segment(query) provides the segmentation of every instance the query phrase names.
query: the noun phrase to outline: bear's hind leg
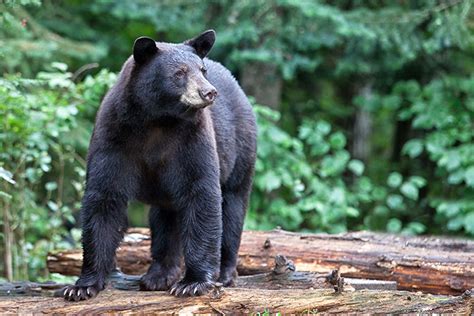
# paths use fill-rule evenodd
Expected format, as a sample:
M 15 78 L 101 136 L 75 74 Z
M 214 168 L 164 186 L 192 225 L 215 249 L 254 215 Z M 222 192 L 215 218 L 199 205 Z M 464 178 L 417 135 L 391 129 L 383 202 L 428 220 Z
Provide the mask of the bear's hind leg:
M 141 290 L 155 291 L 156 290 L 168 290 L 172 285 L 178 281 L 181 275 L 180 263 L 181 255 L 180 236 L 177 224 L 176 212 L 165 210 L 155 206 L 150 209 L 149 221 L 151 230 L 152 240 L 151 250 L 153 261 L 146 274 L 142 276 L 140 283 Z
M 246 211 L 251 190 L 253 170 L 253 164 L 249 164 L 245 169 L 242 164 L 235 169 L 227 183 L 223 186 L 222 191 L 223 202 L 222 207 L 223 217 L 222 215 L 223 227 L 220 274 L 218 281 L 225 286 L 233 286 L 237 273 L 237 264 L 238 254 Z
M 247 194 L 240 192 L 231 192 L 223 192 L 223 230 L 221 254 L 221 260 L 220 273 L 218 281 L 225 286 L 233 286 L 237 273 L 236 266 L 237 268 L 238 251 L 240 244 L 241 237 L 247 202 Z

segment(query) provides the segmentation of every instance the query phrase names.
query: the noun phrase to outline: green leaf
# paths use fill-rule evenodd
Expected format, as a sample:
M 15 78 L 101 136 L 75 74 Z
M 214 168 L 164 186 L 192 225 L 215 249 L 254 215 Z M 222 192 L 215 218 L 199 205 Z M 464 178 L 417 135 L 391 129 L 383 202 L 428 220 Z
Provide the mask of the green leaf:
M 321 176 L 326 177 L 336 175 L 341 173 L 345 170 L 347 163 L 350 158 L 349 153 L 345 151 L 340 151 L 335 154 L 331 156 L 325 156 L 321 163 L 321 168 L 320 172 Z
M 402 194 L 411 199 L 416 201 L 418 198 L 418 189 L 413 183 L 409 182 L 405 182 L 401 187 L 400 190 Z
M 387 198 L 387 204 L 391 209 L 396 210 L 400 210 L 404 208 L 403 200 L 402 196 L 401 196 L 397 194 L 390 194 Z
M 466 184 L 470 187 L 474 188 L 474 166 L 472 166 L 468 168 L 465 173 L 465 178 Z
M 345 202 L 346 198 L 346 194 L 344 190 L 341 188 L 334 188 L 331 192 L 329 196 L 329 200 L 334 203 L 338 205 L 339 205 Z
M 346 212 L 349 217 L 353 217 L 355 218 L 359 217 L 360 213 L 359 210 L 356 209 L 352 207 L 348 207 Z
M 424 224 L 417 222 L 411 222 L 407 225 L 407 229 L 412 232 L 416 234 L 421 234 L 425 232 L 426 231 L 426 227 Z
M 54 68 L 61 71 L 62 72 L 63 72 L 67 71 L 68 67 L 67 64 L 58 62 L 54 62 L 50 65 Z
M 415 158 L 419 156 L 422 153 L 423 149 L 423 143 L 421 140 L 417 139 L 412 139 L 405 144 L 402 150 L 403 153 L 408 155 L 411 158 Z
M 332 148 L 335 149 L 342 149 L 345 147 L 346 143 L 346 138 L 343 133 L 339 132 L 335 132 L 337 133 L 332 134 L 329 139 L 329 143 L 330 143 Z
M 9 194 L 5 192 L 1 191 L 0 192 L 0 197 L 4 198 L 4 200 L 8 200 L 12 199 L 12 196 Z
M 440 204 L 439 204 L 436 210 L 438 213 L 443 214 L 448 217 L 450 218 L 454 217 L 459 214 L 459 213 L 461 210 L 460 203 L 456 202 L 444 202 Z
M 451 184 L 455 184 L 453 185 L 460 184 L 464 179 L 466 174 L 465 170 L 461 169 L 459 169 L 452 173 L 450 174 L 448 178 L 448 183 Z
M 461 165 L 461 157 L 458 151 L 452 151 L 454 150 L 450 151 L 446 154 L 438 161 L 438 165 L 443 166 L 445 166 L 448 171 L 452 171 L 457 168 Z
M 426 185 L 426 181 L 423 177 L 417 176 L 412 176 L 407 180 L 410 182 L 414 184 L 417 188 L 421 188 L 425 186 Z
M 328 123 L 324 121 L 320 121 L 316 124 L 316 128 L 321 134 L 326 135 L 331 131 L 331 125 Z
M 55 182 L 47 182 L 45 185 L 45 189 L 48 191 L 55 191 L 53 190 L 57 189 L 57 183 Z
M 47 204 L 49 208 L 53 211 L 57 211 L 59 208 L 57 204 L 53 201 L 48 201 Z
M 387 231 L 392 233 L 396 233 L 400 232 L 402 227 L 402 223 L 399 219 L 395 218 L 393 218 L 389 220 L 386 227 Z
M 466 231 L 467 232 L 472 235 L 474 235 L 474 212 L 470 212 L 464 219 L 464 227 Z
M 387 195 L 387 190 L 385 187 L 379 186 L 377 188 L 376 186 L 372 192 L 372 194 L 373 198 L 377 201 L 380 201 L 384 199 Z
M 349 162 L 348 167 L 355 175 L 360 176 L 364 171 L 364 164 L 363 162 L 359 160 L 354 159 Z
M 374 210 L 374 214 L 381 216 L 385 216 L 389 214 L 389 209 L 385 206 L 381 205 L 377 205 Z
M 2 167 L 0 167 L 0 178 L 1 178 L 8 182 L 12 184 L 13 184 L 17 183 L 13 180 L 13 174 L 9 171 L 5 169 Z
M 454 231 L 458 231 L 459 230 L 463 227 L 464 223 L 464 218 L 460 216 L 458 216 L 454 218 L 450 220 L 449 219 L 447 226 L 448 230 Z
M 387 184 L 391 187 L 393 188 L 397 188 L 401 184 L 403 179 L 401 175 L 397 172 L 391 172 L 387 180 Z
M 261 181 L 267 192 L 273 191 L 281 186 L 281 180 L 275 172 L 271 171 L 269 171 L 261 177 Z

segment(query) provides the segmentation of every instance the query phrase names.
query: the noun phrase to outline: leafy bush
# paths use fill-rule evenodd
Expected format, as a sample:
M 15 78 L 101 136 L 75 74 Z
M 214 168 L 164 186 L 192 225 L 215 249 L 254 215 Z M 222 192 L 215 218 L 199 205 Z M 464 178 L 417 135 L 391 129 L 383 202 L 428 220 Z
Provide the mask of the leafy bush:
M 407 156 L 407 160 L 418 165 L 423 166 L 423 162 L 430 162 L 419 169 L 430 182 L 428 190 L 419 202 L 428 205 L 436 210 L 435 218 L 442 232 L 463 231 L 474 236 L 474 84 L 474 77 L 447 77 L 436 79 L 422 87 L 415 81 L 400 82 L 393 89 L 392 94 L 383 98 L 396 98 L 399 109 L 399 120 L 409 120 L 416 135 L 403 146 L 403 153 Z
M 39 73 L 36 79 L 32 80 L 23 79 L 17 76 L 10 76 L 0 79 L 0 116 L 3 120 L 0 135 L 0 175 L 5 181 L 0 182 L 0 202 L 4 210 L 10 212 L 9 225 L 13 231 L 13 264 L 15 278 L 34 279 L 38 272 L 44 274 L 46 252 L 56 248 L 68 248 L 79 235 L 78 231 L 73 229 L 71 236 L 67 228 L 72 228 L 75 222 L 73 211 L 78 209 L 83 187 L 85 171 L 85 163 L 84 158 L 91 129 L 90 111 L 95 112 L 105 91 L 116 78 L 104 70 L 94 78 L 90 77 L 77 86 L 71 79 L 72 74 L 66 71 L 66 65 L 55 63 L 56 72 Z
M 355 207 L 357 203 L 355 196 L 348 189 L 350 184 L 342 179 L 343 175 L 350 171 L 357 177 L 363 172 L 364 165 L 359 161 L 350 159 L 350 155 L 344 148 L 347 140 L 341 132 L 331 132 L 331 125 L 325 121 L 305 122 L 300 128 L 298 137 L 293 137 L 278 127 L 279 113 L 266 107 L 256 105 L 254 108 L 257 114 L 259 130 L 258 137 L 258 159 L 256 165 L 256 172 L 250 210 L 247 220 L 247 228 L 271 229 L 278 225 L 288 230 L 304 229 L 335 232 L 340 232 L 347 229 L 347 217 L 358 217 L 358 211 Z
M 330 124 L 323 120 L 311 121 L 307 120 L 300 126 L 297 138 L 288 134 L 276 125 L 281 115 L 266 107 L 257 105 L 253 107 L 257 114 L 259 131 L 256 172 L 250 210 L 246 224 L 250 229 L 271 229 L 277 226 L 291 230 L 305 230 L 331 232 L 342 232 L 354 227 L 408 233 L 424 233 L 427 227 L 413 218 L 404 224 L 400 219 L 407 215 L 418 199 L 419 189 L 425 186 L 426 182 L 422 177 L 413 176 L 404 180 L 401 174 L 394 172 L 389 175 L 386 185 L 377 185 L 364 174 L 365 164 L 351 157 L 346 148 L 347 140 L 341 131 L 333 131 Z

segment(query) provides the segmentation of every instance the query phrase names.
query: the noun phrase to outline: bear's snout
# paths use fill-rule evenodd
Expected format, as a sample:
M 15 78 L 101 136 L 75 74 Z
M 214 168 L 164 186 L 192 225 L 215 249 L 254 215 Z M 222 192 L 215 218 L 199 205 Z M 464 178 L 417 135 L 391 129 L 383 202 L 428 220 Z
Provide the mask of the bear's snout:
M 209 103 L 212 103 L 215 99 L 217 96 L 217 91 L 214 87 L 210 86 L 211 87 L 199 88 L 199 94 L 203 100 Z
M 189 106 L 197 108 L 203 108 L 212 104 L 215 100 L 217 96 L 217 91 L 215 87 L 204 78 L 195 77 L 191 77 L 187 83 L 186 89 L 182 96 L 181 95 L 180 101 Z

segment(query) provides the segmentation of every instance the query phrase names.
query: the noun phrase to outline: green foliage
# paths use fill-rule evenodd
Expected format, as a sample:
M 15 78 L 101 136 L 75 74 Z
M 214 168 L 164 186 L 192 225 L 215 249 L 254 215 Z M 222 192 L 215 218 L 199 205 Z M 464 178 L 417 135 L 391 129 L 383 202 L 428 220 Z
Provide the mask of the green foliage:
M 229 67 L 237 77 L 255 63 L 277 66 L 276 78 L 256 78 L 260 80 L 282 79 L 281 104 L 276 110 L 255 105 L 259 126 L 256 174 L 246 226 L 253 229 L 271 229 L 278 226 L 291 230 L 338 232 L 357 229 L 378 230 L 404 234 L 445 233 L 474 236 L 474 127 L 473 30 L 471 1 L 374 1 L 370 0 L 298 1 L 289 0 L 219 1 L 138 1 L 64 1 L 12 0 L 0 3 L 0 120 L 0 205 L 5 214 L 9 210 L 13 235 L 15 278 L 37 279 L 46 275 L 44 257 L 50 249 L 71 247 L 79 237 L 76 218 L 84 183 L 85 158 L 96 112 L 104 93 L 116 79 L 116 73 L 129 55 L 135 37 L 146 35 L 164 41 L 181 41 L 209 28 L 217 29 L 218 40 L 210 55 Z M 367 155 L 356 153 L 355 143 L 362 140 L 367 146 Z M 146 224 L 133 208 L 130 216 L 142 225 Z M 365 116 L 363 127 L 368 133 L 361 133 L 360 118 Z M 95 76 L 84 76 L 95 67 Z M 6 238 L 0 235 L 3 250 Z
M 73 246 L 67 239 L 74 240 L 78 238 L 78 231 L 67 232 L 66 226 L 76 223 L 72 212 L 78 210 L 83 188 L 85 169 L 84 155 L 86 146 L 77 146 L 78 126 L 83 124 L 83 115 L 80 111 L 86 112 L 84 106 L 90 107 L 91 103 L 97 108 L 98 95 L 102 96 L 115 78 L 103 70 L 96 78 L 90 77 L 77 86 L 71 79 L 72 74 L 67 72 L 64 64 L 54 63 L 57 72 L 40 72 L 36 79 L 25 79 L 15 76 L 10 76 L 0 79 L 0 115 L 3 127 L 0 133 L 0 176 L 4 181 L 0 183 L 1 207 L 11 209 L 10 226 L 16 227 L 14 239 L 18 240 L 14 265 L 16 278 L 35 278 L 37 273 L 45 269 L 45 255 L 55 248 L 67 248 Z M 80 135 L 79 141 L 84 142 L 90 137 L 91 129 L 87 129 L 87 135 Z
M 419 192 L 426 184 L 426 180 L 419 176 L 412 176 L 405 179 L 399 172 L 391 172 L 386 181 L 387 185 L 378 185 L 364 175 L 364 163 L 356 159 L 352 159 L 346 148 L 346 137 L 340 131 L 333 131 L 329 123 L 323 120 L 306 121 L 300 126 L 297 137 L 291 136 L 276 125 L 280 117 L 278 113 L 266 107 L 255 105 L 259 128 L 258 149 L 258 158 L 256 166 L 255 184 L 246 225 L 252 229 L 270 229 L 276 226 L 291 230 L 300 229 L 313 231 L 340 232 L 346 231 L 350 226 L 362 220 L 365 228 L 412 234 L 418 234 L 426 231 L 426 225 L 415 219 L 404 223 L 399 219 L 410 215 L 410 209 L 415 208 L 419 198 Z M 370 210 L 362 215 L 361 210 Z
M 0 71 L 14 72 L 18 71 L 30 76 L 43 69 L 44 65 L 54 61 L 70 62 L 76 60 L 92 60 L 103 57 L 106 52 L 103 45 L 94 45 L 78 40 L 73 40 L 69 38 L 65 38 L 53 32 L 39 23 L 30 15 L 29 11 L 37 12 L 41 9 L 39 0 L 24 0 L 20 1 L 8 1 L 0 3 Z
M 346 138 L 341 132 L 331 132 L 331 125 L 324 121 L 307 121 L 300 127 L 298 137 L 293 137 L 277 126 L 279 113 L 262 106 L 254 106 L 258 119 L 259 132 L 258 137 L 258 157 L 256 168 L 255 184 L 251 202 L 250 212 L 247 219 L 247 227 L 251 228 L 270 229 L 277 225 L 290 230 L 299 229 L 320 230 L 332 232 L 339 232 L 347 230 L 347 218 L 359 216 L 359 212 L 356 208 L 358 201 L 356 195 L 349 190 L 350 185 L 348 181 L 343 180 L 345 173 L 351 173 L 355 176 L 360 176 L 364 167 L 362 162 L 350 159 L 350 154 L 345 150 Z
M 404 183 L 400 189 L 402 194 L 411 199 L 430 206 L 436 210 L 436 221 L 443 232 L 454 231 L 461 231 L 473 235 L 474 193 L 473 175 L 474 171 L 474 77 L 455 77 L 447 76 L 441 79 L 436 79 L 423 86 L 414 81 L 399 82 L 393 88 L 391 93 L 377 98 L 374 102 L 385 104 L 387 99 L 397 99 L 396 106 L 399 120 L 409 121 L 416 136 L 405 143 L 402 150 L 406 157 L 407 163 L 420 166 L 418 173 L 424 176 L 430 184 L 428 188 L 421 198 L 418 190 L 420 185 L 425 185 L 425 180 L 417 177 L 410 183 Z M 393 173 L 389 178 L 389 185 L 395 188 L 401 184 L 401 176 Z M 426 159 L 432 163 L 425 166 L 419 163 Z

